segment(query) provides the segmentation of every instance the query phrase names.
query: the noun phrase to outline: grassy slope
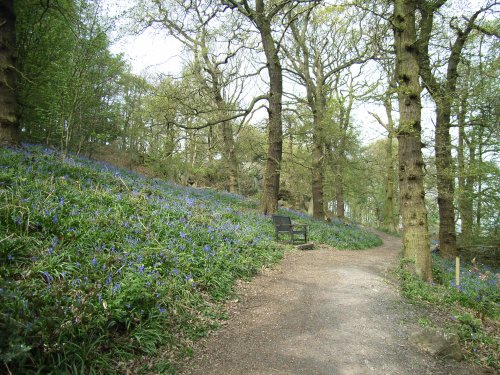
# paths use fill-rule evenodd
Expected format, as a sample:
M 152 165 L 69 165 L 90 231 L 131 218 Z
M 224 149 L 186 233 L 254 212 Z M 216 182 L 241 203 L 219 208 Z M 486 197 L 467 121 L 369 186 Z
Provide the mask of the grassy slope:
M 269 219 L 257 214 L 255 202 L 234 195 L 206 190 L 189 189 L 136 175 L 110 166 L 75 157 L 64 162 L 51 150 L 35 146 L 26 146 L 19 150 L 0 148 L 0 361 L 14 373 L 61 371 L 109 373 L 115 371 L 127 360 L 143 354 L 154 354 L 159 346 L 183 351 L 187 341 L 203 334 L 220 314 L 219 302 L 229 296 L 235 278 L 252 276 L 261 266 L 275 262 L 282 257 L 283 248 L 272 241 L 273 229 Z M 355 227 L 317 222 L 297 213 L 288 213 L 309 224 L 311 239 L 341 248 L 358 249 L 378 245 L 378 238 Z

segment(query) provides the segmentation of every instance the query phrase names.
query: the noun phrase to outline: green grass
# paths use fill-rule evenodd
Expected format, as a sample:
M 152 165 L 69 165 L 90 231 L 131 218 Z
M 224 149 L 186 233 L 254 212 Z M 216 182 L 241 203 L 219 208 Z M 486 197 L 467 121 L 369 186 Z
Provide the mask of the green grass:
M 19 149 L 0 148 L 0 367 L 15 373 L 67 373 L 98 374 L 119 372 L 139 358 L 158 355 L 159 350 L 169 353 L 156 366 L 167 373 L 175 372 L 174 354 L 189 355 L 191 341 L 203 336 L 225 315 L 221 303 L 230 296 L 236 279 L 252 277 L 261 267 L 280 261 L 285 247 L 271 240 L 274 232 L 270 219 L 256 212 L 257 203 L 236 195 L 205 189 L 197 190 L 143 177 L 105 164 L 75 157 L 69 158 L 62 162 L 57 152 L 37 146 L 26 145 Z M 380 239 L 351 225 L 321 223 L 294 212 L 288 213 L 310 225 L 311 240 L 342 248 L 358 249 L 378 245 Z

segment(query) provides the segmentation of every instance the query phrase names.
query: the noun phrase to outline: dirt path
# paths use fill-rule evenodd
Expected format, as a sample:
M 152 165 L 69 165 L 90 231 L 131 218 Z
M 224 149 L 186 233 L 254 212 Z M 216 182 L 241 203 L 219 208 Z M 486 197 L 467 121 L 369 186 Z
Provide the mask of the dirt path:
M 389 283 L 384 275 L 387 268 L 397 262 L 397 255 L 401 245 L 400 240 L 380 233 L 385 245 L 366 251 L 340 251 L 325 247 L 315 250 L 289 253 L 278 268 L 264 272 L 250 283 L 242 283 L 239 288 L 240 303 L 236 304 L 226 325 L 201 342 L 195 353 L 195 357 L 186 364 L 183 374 L 267 374 L 455 374 L 480 374 L 479 370 L 461 362 L 436 358 L 411 346 L 408 341 L 409 334 L 417 329 L 418 309 L 402 300 L 395 287 Z

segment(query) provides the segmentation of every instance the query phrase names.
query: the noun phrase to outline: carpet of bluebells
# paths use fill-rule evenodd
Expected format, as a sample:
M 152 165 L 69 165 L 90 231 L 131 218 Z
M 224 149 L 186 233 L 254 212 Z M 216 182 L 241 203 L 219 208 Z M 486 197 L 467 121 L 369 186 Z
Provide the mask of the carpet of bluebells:
M 449 300 L 450 302 L 457 301 L 463 306 L 472 308 L 484 315 L 492 318 L 496 320 L 500 320 L 500 270 L 474 263 L 461 265 L 460 272 L 459 285 L 456 285 L 455 270 L 455 261 L 446 260 L 437 255 L 433 255 L 433 272 L 437 281 L 441 284 L 448 287 L 449 292 L 449 296 L 445 301 Z
M 20 149 L 0 148 L 0 368 L 13 373 L 112 373 L 134 358 L 155 354 L 159 347 L 182 351 L 189 341 L 205 334 L 223 314 L 220 302 L 229 297 L 235 280 L 253 275 L 263 266 L 277 261 L 282 257 L 284 247 L 272 241 L 273 229 L 270 220 L 257 212 L 256 203 L 236 195 L 205 189 L 191 189 L 144 177 L 104 164 L 72 156 L 63 161 L 55 150 L 24 144 Z M 342 248 L 366 248 L 380 243 L 378 238 L 355 227 L 320 223 L 291 212 L 296 217 L 311 225 L 311 239 Z

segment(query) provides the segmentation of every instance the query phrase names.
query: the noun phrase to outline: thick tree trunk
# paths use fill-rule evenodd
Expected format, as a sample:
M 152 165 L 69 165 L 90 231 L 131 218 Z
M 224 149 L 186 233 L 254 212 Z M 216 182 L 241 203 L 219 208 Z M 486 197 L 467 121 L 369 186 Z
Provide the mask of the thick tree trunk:
M 454 175 L 451 151 L 451 139 L 449 130 L 450 120 L 450 111 L 451 103 L 442 103 L 437 100 L 437 115 L 435 145 L 438 202 L 439 212 L 439 244 L 441 255 L 452 260 L 457 254 L 454 207 L 453 196 L 454 198 Z
M 423 280 L 432 280 L 430 249 L 427 222 L 427 211 L 425 205 L 425 196 L 423 184 L 423 169 L 424 165 L 421 148 L 421 88 L 419 80 L 419 67 L 417 59 L 415 18 L 416 0 L 394 0 L 393 28 L 395 39 L 396 65 L 396 75 L 399 88 L 398 93 L 400 116 L 400 121 L 398 131 L 400 203 L 403 220 L 403 236 L 404 256 L 415 261 L 415 273 Z
M 16 145 L 19 141 L 19 128 L 17 111 L 16 86 L 16 71 L 15 67 L 16 43 L 16 33 L 15 24 L 16 20 L 13 7 L 14 0 L 2 0 L 0 3 L 0 144 L 11 145 Z
M 268 150 L 263 185 L 263 189 L 261 201 L 261 211 L 265 214 L 272 214 L 278 211 L 278 197 L 280 185 L 280 172 L 282 156 L 283 133 L 282 124 L 282 96 L 283 92 L 282 69 L 272 35 L 270 22 L 267 17 L 259 17 L 258 24 L 267 63 L 267 68 L 270 82 L 268 114 L 269 118 L 268 129 Z M 259 1 L 256 3 L 263 3 Z

